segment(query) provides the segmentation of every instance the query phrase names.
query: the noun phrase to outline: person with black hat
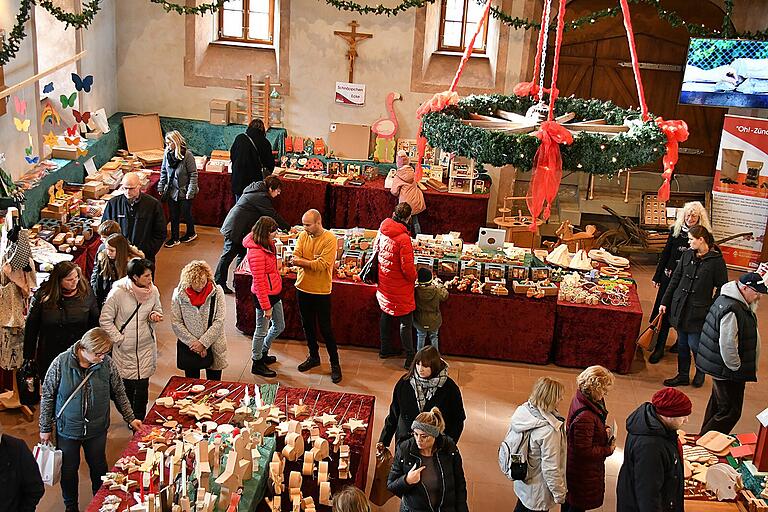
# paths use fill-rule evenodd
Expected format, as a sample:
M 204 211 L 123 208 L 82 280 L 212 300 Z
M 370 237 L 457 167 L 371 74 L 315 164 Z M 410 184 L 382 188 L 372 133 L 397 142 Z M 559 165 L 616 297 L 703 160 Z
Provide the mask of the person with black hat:
M 421 267 L 417 272 L 417 281 L 415 289 L 415 300 L 414 325 L 417 335 L 417 351 L 423 349 L 428 341 L 434 348 L 439 348 L 439 329 L 442 323 L 440 303 L 448 299 L 448 290 L 440 283 L 435 281 L 431 270 Z
M 709 310 L 703 328 L 696 363 L 697 368 L 713 377 L 712 389 L 701 429 L 701 435 L 711 430 L 729 434 L 741 417 L 746 382 L 757 382 L 757 365 L 760 341 L 757 323 L 756 310 L 761 294 L 768 292 L 764 278 L 758 273 L 751 272 L 742 275 L 738 281 L 732 281 L 723 285 L 720 294 Z
M 687 421 L 692 409 L 692 403 L 684 393 L 674 388 L 667 387 L 655 392 L 651 401 L 643 404 L 630 414 L 626 422 L 627 436 L 624 452 L 624 460 L 619 473 L 617 484 L 617 510 L 623 512 L 649 512 L 653 511 L 684 512 L 684 465 L 677 432 Z

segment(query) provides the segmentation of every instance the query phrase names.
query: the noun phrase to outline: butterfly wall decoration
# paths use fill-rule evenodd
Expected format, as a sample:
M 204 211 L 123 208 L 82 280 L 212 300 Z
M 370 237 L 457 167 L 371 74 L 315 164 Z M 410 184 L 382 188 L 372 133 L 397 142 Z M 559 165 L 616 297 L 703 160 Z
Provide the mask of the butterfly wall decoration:
M 53 82 L 49 82 L 49 83 L 45 85 L 43 89 L 43 93 L 48 94 L 54 91 L 54 86 Z
M 67 145 L 73 146 L 77 146 L 79 145 L 81 140 L 79 136 L 77 137 L 71 138 L 67 136 L 65 136 L 65 141 Z
M 72 111 L 76 121 L 79 123 L 83 123 L 87 124 L 90 120 L 91 116 L 91 112 L 86 112 L 80 113 L 78 110 L 74 109 Z
M 60 95 L 60 101 L 63 109 L 69 108 L 75 106 L 75 102 L 77 98 L 77 92 L 73 92 L 70 96 L 64 95 L 65 94 Z
M 66 130 L 68 136 L 73 137 L 78 134 L 78 128 L 76 124 L 71 127 L 67 127 Z
M 29 157 L 31 156 L 25 156 L 25 159 L 27 163 L 31 164 L 35 164 L 39 163 L 39 156 Z
M 86 93 L 89 93 L 93 84 L 94 79 L 92 75 L 89 75 L 83 78 L 82 78 L 76 73 L 72 73 L 71 77 L 77 91 L 82 91 Z
M 17 117 L 14 117 L 13 120 L 15 126 L 18 132 L 28 132 L 30 127 L 31 121 L 28 119 L 23 120 L 23 121 Z
M 23 116 L 26 112 L 27 105 L 26 100 L 21 100 L 18 96 L 14 96 L 14 104 L 16 113 Z

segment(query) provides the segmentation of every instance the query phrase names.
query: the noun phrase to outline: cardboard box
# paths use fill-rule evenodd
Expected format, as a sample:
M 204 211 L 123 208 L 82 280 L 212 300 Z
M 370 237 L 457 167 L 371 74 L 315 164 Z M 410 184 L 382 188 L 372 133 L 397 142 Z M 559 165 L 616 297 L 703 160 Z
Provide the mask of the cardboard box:
M 42 218 L 47 218 L 56 220 L 62 223 L 66 222 L 68 215 L 67 211 L 59 212 L 47 206 L 42 209 L 40 214 Z
M 229 160 L 213 159 L 209 160 L 206 166 L 206 172 L 215 172 L 224 173 L 229 172 L 230 167 L 231 163 Z
M 148 114 L 125 116 L 122 119 L 125 133 L 127 149 L 131 153 L 145 152 L 151 150 L 158 150 L 162 151 L 164 148 L 164 139 L 160 125 L 159 115 L 156 113 Z
M 210 123 L 216 125 L 228 125 L 229 123 L 231 106 L 231 101 L 216 99 L 210 100 Z
M 230 160 L 231 158 L 230 152 L 226 150 L 213 150 L 211 154 L 211 159 L 218 160 Z
M 51 157 L 53 158 L 71 160 L 77 160 L 77 146 L 54 146 L 52 149 L 52 153 Z
M 329 130 L 329 148 L 334 152 L 334 157 L 342 159 L 361 160 L 367 160 L 369 156 L 371 132 L 369 125 L 359 125 L 343 123 L 331 123 Z

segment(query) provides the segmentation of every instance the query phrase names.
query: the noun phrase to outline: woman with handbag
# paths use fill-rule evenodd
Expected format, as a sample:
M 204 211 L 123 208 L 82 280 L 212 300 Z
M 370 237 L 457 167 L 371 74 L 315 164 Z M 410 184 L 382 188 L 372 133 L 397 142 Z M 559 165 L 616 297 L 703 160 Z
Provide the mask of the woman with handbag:
M 163 202 L 167 202 L 170 216 L 171 232 L 170 238 L 165 242 L 164 247 L 171 248 L 181 243 L 190 242 L 197 238 L 192 210 L 192 202 L 198 191 L 198 173 L 195 159 L 182 135 L 178 131 L 174 130 L 166 133 L 165 140 L 166 147 L 161 168 L 161 176 L 158 185 L 158 192 Z M 186 231 L 184 236 L 180 237 L 180 222 L 182 216 L 186 224 Z
M 56 264 L 50 273 L 49 277 L 34 294 L 26 321 L 24 337 L 24 359 L 36 361 L 41 381 L 50 364 L 57 355 L 66 350 L 90 328 L 98 326 L 99 310 L 95 295 L 78 265 L 70 261 L 65 261 Z
M 42 389 L 39 420 L 40 437 L 41 443 L 51 443 L 54 427 L 56 431 L 56 446 L 62 451 L 61 488 L 66 512 L 78 511 L 78 479 L 81 447 L 89 467 L 92 490 L 94 496 L 102 484 L 101 478 L 108 470 L 105 449 L 110 420 L 110 399 L 114 402 L 123 419 L 136 431 L 143 425 L 136 417 L 127 396 L 116 362 L 108 355 L 113 346 L 111 336 L 102 328 L 93 328 L 88 331 L 75 343 L 56 357 L 47 372 Z
M 591 366 L 583 371 L 576 379 L 578 389 L 570 405 L 567 424 L 567 461 L 566 480 L 568 484 L 568 493 L 561 512 L 582 512 L 602 507 L 605 493 L 605 459 L 611 455 L 615 449 L 615 434 L 606 425 L 607 411 L 604 398 L 614 381 L 613 373 L 601 366 Z
M 223 369 L 227 366 L 227 343 L 224 329 L 225 311 L 225 297 L 221 286 L 214 284 L 213 273 L 209 264 L 201 260 L 196 260 L 189 263 L 182 269 L 178 287 L 173 291 L 171 310 L 173 330 L 177 337 L 177 367 L 185 372 L 186 377 L 199 378 L 202 369 L 206 369 L 206 379 L 220 381 Z
M 231 180 L 232 192 L 237 203 L 244 190 L 252 183 L 262 181 L 273 172 L 275 165 L 274 157 L 272 151 L 272 145 L 267 138 L 264 124 L 261 119 L 254 119 L 249 124 L 245 132 L 236 136 L 230 149 L 231 165 Z
M 536 382 L 527 402 L 517 407 L 511 419 L 510 430 L 516 432 L 518 436 L 527 441 L 527 447 L 521 451 L 527 452 L 527 478 L 514 481 L 514 491 L 518 498 L 514 512 L 542 512 L 551 510 L 557 504 L 564 504 L 566 497 L 566 437 L 564 421 L 556 409 L 564 397 L 565 387 L 560 381 L 546 377 L 541 377 Z
M 285 327 L 283 307 L 281 299 L 282 283 L 276 252 L 275 238 L 278 230 L 278 225 L 275 220 L 268 216 L 261 216 L 254 225 L 251 232 L 241 241 L 247 252 L 247 259 L 252 277 L 251 291 L 254 296 L 256 311 L 256 325 L 252 340 L 252 366 L 251 373 L 265 377 L 274 377 L 278 374 L 267 366 L 276 362 L 276 357 L 268 355 L 272 343 L 283 331 Z
M 413 435 L 398 444 L 393 464 L 388 479 L 388 489 L 402 500 L 400 510 L 410 512 L 468 512 L 466 481 L 461 456 L 454 442 L 443 434 L 445 424 L 440 410 L 435 407 L 429 411 L 420 413 L 411 424 Z
M 691 383 L 689 379 L 692 352 L 694 360 L 698 351 L 699 340 L 706 316 L 715 299 L 720 293 L 720 287 L 728 281 L 728 274 L 722 253 L 716 245 L 712 235 L 703 225 L 696 225 L 689 229 L 688 236 L 690 248 L 684 252 L 671 278 L 670 283 L 659 308 L 659 314 L 668 314 L 670 323 L 676 329 L 678 340 L 678 370 L 677 375 L 664 381 L 664 386 L 673 387 L 691 384 L 695 387 L 702 387 L 706 375 L 697 369 Z
M 163 320 L 162 308 L 159 291 L 152 281 L 154 265 L 150 260 L 134 258 L 127 265 L 126 277 L 115 282 L 104 304 L 99 321 L 101 327 L 108 332 L 114 344 L 112 356 L 122 378 L 127 394 L 136 417 L 143 420 L 145 416 L 148 399 L 149 379 L 157 370 L 157 345 L 154 332 L 153 324 Z
M 688 239 L 688 232 L 693 226 L 700 225 L 711 231 L 711 227 L 706 210 L 699 201 L 686 203 L 682 209 L 678 209 L 676 220 L 659 259 L 652 281 L 658 291 L 650 318 L 653 319 L 657 317 L 662 300 L 665 294 L 674 271 L 683 253 L 689 248 Z M 663 315 L 658 330 L 657 343 L 654 350 L 647 360 L 652 364 L 658 363 L 663 356 L 670 327 L 668 315 Z M 677 352 L 677 343 L 670 348 L 670 352 Z
M 123 234 L 110 234 L 104 242 L 104 249 L 99 252 L 96 257 L 90 283 L 96 297 L 99 308 L 102 307 L 113 284 L 118 280 L 125 277 L 128 261 L 133 258 L 144 258 L 143 252 L 129 243 Z

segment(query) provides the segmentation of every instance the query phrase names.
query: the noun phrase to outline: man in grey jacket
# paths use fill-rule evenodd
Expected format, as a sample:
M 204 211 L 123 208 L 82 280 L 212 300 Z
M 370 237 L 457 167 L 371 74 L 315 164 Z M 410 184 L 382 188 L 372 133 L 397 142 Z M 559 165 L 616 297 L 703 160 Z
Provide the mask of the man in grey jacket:
M 696 363 L 697 368 L 713 377 L 712 390 L 701 429 L 702 435 L 711 430 L 729 434 L 741 417 L 746 382 L 757 382 L 757 363 L 759 359 L 760 340 L 755 312 L 761 294 L 765 294 L 768 290 L 762 276 L 756 273 L 745 273 L 739 280 L 726 283 L 721 289 L 721 293 L 710 308 L 703 327 Z

